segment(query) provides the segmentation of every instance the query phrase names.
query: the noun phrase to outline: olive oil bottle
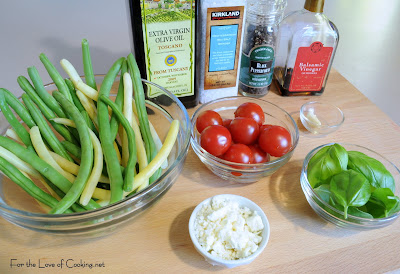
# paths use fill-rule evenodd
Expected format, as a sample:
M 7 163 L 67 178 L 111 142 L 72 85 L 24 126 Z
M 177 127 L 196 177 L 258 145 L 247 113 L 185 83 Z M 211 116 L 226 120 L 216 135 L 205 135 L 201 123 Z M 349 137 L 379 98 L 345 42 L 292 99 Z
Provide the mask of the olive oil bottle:
M 136 0 L 129 0 L 135 55 L 141 74 L 142 78 L 146 79 L 165 88 L 179 98 L 182 103 L 188 108 L 198 105 L 198 94 L 196 86 L 196 46 L 197 30 L 196 17 L 197 1 L 193 0 L 189 1 L 182 1 L 166 0 L 162 1 Z M 146 95 L 149 98 L 156 98 L 156 100 L 162 100 L 161 96 L 149 88 Z

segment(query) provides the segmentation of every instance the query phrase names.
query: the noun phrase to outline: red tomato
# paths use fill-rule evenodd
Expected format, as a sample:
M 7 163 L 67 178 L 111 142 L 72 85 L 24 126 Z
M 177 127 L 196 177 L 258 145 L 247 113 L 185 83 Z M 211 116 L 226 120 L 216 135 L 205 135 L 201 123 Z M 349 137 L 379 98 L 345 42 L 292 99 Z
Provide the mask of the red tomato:
M 269 161 L 269 154 L 263 151 L 259 146 L 260 145 L 255 144 L 254 145 L 250 145 L 249 148 L 251 149 L 253 156 L 253 162 L 251 163 L 264 163 Z
M 211 125 L 223 125 L 223 122 L 221 116 L 216 112 L 212 110 L 206 110 L 199 115 L 196 121 L 196 127 L 199 133 L 203 133 L 201 132 L 207 127 Z
M 220 156 L 224 154 L 228 149 L 231 145 L 232 139 L 229 130 L 221 125 L 212 125 L 204 129 L 200 137 L 200 143 L 201 147 L 211 154 L 215 156 Z
M 249 102 L 241 104 L 236 110 L 235 113 L 235 117 L 242 117 L 251 118 L 255 120 L 258 124 L 260 126 L 264 123 L 265 119 L 264 111 L 262 109 L 258 104 L 250 102 Z
M 231 162 L 239 163 L 248 164 L 252 163 L 253 159 L 253 156 L 250 148 L 247 146 L 243 144 L 232 144 L 226 152 L 222 157 L 224 159 Z
M 265 124 L 261 126 L 260 127 L 260 134 L 264 129 L 274 126 L 269 124 Z
M 260 134 L 258 141 L 258 143 L 262 150 L 263 150 L 272 156 L 279 157 L 283 156 L 285 154 L 290 150 L 291 146 L 291 136 L 289 132 L 283 127 L 275 125 L 264 129 Z
M 259 127 L 256 121 L 250 118 L 238 117 L 233 120 L 230 124 L 229 129 L 231 133 L 233 141 L 237 143 L 248 145 L 253 143 L 257 140 L 259 133 Z
M 229 129 L 231 121 L 233 120 L 231 119 L 223 119 L 223 126 Z

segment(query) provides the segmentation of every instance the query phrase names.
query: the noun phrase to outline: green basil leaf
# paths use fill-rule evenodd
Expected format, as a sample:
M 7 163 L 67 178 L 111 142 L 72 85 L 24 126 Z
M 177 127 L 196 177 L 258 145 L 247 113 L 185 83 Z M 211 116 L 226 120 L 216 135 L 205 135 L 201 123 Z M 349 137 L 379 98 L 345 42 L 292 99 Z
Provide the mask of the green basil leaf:
M 347 212 L 349 207 L 353 206 L 357 207 L 365 205 L 368 201 L 371 195 L 371 187 L 369 181 L 362 174 L 357 172 L 353 170 L 347 170 L 332 176 L 330 183 L 330 189 L 332 196 L 333 200 L 344 208 L 344 218 L 347 219 Z
M 363 207 L 349 207 L 348 210 L 348 214 L 352 215 L 353 216 L 372 219 L 375 218 L 370 214 L 360 209 Z
M 368 209 L 374 217 L 377 216 L 376 218 L 387 217 L 399 211 L 400 211 L 400 198 L 394 195 L 394 193 L 388 188 L 378 188 L 373 191 L 367 206 Z
M 310 160 L 308 167 L 308 178 L 310 185 L 314 188 L 324 183 L 328 182 L 330 178 L 334 175 L 339 173 L 342 171 L 347 169 L 348 161 L 348 156 L 347 151 L 343 147 L 338 144 L 334 144 L 330 146 L 324 147 L 315 154 Z
M 349 151 L 348 154 L 349 160 L 348 164 L 348 168 L 356 171 L 363 174 L 370 182 L 374 188 L 390 188 L 394 193 L 395 189 L 395 182 L 393 177 L 391 174 L 381 162 L 364 154 L 364 153 L 356 151 Z
M 314 189 L 315 193 L 324 201 L 329 204 L 330 198 L 330 186 L 328 184 L 324 184 Z

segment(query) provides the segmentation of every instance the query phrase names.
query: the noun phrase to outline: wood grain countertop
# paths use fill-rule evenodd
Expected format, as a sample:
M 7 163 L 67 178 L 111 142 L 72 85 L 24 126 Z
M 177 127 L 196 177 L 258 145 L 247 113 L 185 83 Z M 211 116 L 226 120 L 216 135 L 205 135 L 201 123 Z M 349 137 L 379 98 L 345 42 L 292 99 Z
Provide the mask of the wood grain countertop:
M 311 208 L 307 202 L 300 185 L 300 176 L 303 159 L 309 151 L 319 145 L 332 142 L 348 142 L 368 147 L 385 156 L 396 165 L 400 167 L 400 127 L 363 95 L 336 71 L 332 69 L 324 95 L 317 97 L 281 97 L 273 90 L 263 98 L 280 106 L 295 117 L 303 103 L 314 100 L 329 102 L 335 104 L 343 110 L 345 117 L 344 124 L 335 132 L 323 138 L 312 138 L 301 135 L 298 145 L 290 161 L 273 175 L 253 184 L 234 184 L 220 179 L 205 167 L 190 148 L 182 173 L 172 187 L 163 198 L 138 217 L 130 221 L 110 235 L 97 238 L 65 237 L 54 236 L 35 232 L 18 227 L 0 218 L 0 273 L 22 273 L 89 272 L 101 273 L 164 272 L 171 273 L 214 272 L 266 272 L 270 273 L 295 272 L 368 273 L 385 272 L 400 269 L 400 220 L 387 227 L 368 231 L 350 230 L 336 227 L 320 218 Z M 198 203 L 211 196 L 224 193 L 241 195 L 257 203 L 265 211 L 271 226 L 271 233 L 269 243 L 263 253 L 250 264 L 232 269 L 211 266 L 196 251 L 191 242 L 188 231 L 188 223 L 191 212 Z M 189 115 L 193 113 L 195 109 L 189 109 Z M 66 267 L 67 259 L 71 268 Z M 385 90 L 380 93 L 385 97 Z M 59 263 L 63 263 L 62 270 Z

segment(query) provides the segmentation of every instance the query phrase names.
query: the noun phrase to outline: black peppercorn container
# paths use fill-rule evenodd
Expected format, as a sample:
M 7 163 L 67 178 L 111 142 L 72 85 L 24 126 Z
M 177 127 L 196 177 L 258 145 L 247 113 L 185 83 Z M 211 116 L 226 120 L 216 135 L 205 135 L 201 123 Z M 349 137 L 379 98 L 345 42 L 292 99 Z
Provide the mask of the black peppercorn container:
M 281 21 L 286 4 L 286 0 L 248 0 L 247 5 L 246 24 L 245 22 L 241 62 L 239 78 L 239 91 L 243 96 L 261 97 L 267 94 L 270 88 L 273 76 L 273 72 L 275 60 L 275 46 L 277 35 L 279 22 Z

